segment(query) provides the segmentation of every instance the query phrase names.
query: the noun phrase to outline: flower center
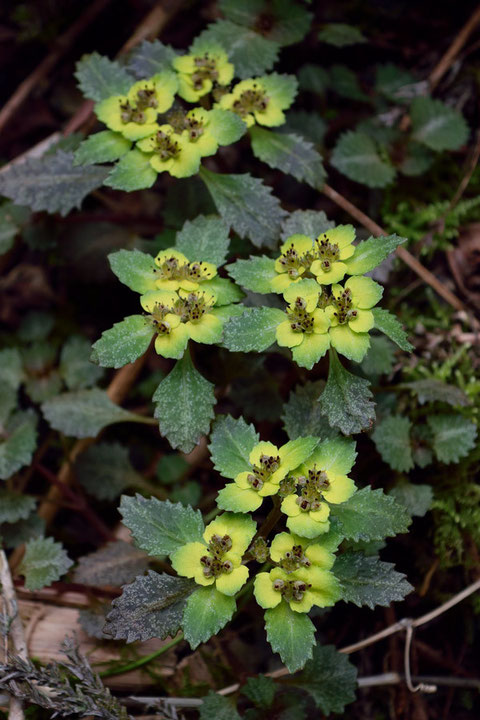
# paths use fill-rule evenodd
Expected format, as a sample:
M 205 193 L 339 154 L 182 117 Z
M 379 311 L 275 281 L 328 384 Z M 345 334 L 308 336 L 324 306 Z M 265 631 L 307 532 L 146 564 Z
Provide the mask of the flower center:
M 338 261 L 340 252 L 338 244 L 333 244 L 329 242 L 326 235 L 323 235 L 323 239 L 316 239 L 316 248 L 323 272 L 330 272 L 333 263 Z
M 215 81 L 218 77 L 218 72 L 215 58 L 211 57 L 207 51 L 203 56 L 196 56 L 194 59 L 195 70 L 192 75 L 193 88 L 200 91 L 203 87 L 204 80 L 210 80 Z
M 210 310 L 213 304 L 213 300 L 207 299 L 203 293 L 192 292 L 185 298 L 180 298 L 176 302 L 174 312 L 180 316 L 183 322 L 197 322 Z
M 162 303 L 157 303 L 154 308 L 153 312 L 151 314 L 151 322 L 155 330 L 158 335 L 166 335 L 170 334 L 171 330 L 171 326 L 169 322 L 165 320 L 166 315 L 171 312 L 170 308 Z
M 158 131 L 155 136 L 154 141 L 153 150 L 161 159 L 165 161 L 178 156 L 180 152 L 180 148 L 177 142 L 168 134 L 162 131 Z
M 301 490 L 301 494 L 296 501 L 302 511 L 306 512 L 319 510 L 323 499 L 323 493 L 325 489 L 329 487 L 330 483 L 326 472 L 319 470 L 315 466 L 309 470 L 307 476 L 300 476 L 298 479 L 298 484 Z
M 295 601 L 300 602 L 303 598 L 307 589 L 312 586 L 302 581 L 287 581 L 280 579 L 278 579 L 273 582 L 273 589 L 278 592 L 280 592 L 286 601 Z
M 295 332 L 308 333 L 312 333 L 314 328 L 314 320 L 313 313 L 306 312 L 306 302 L 302 297 L 297 297 L 294 303 L 289 305 L 287 311 L 287 315 L 290 322 L 291 329 Z
M 156 95 L 155 90 L 147 87 L 138 90 L 137 95 L 137 102 L 136 100 L 137 109 L 142 111 L 148 108 L 158 108 L 158 101 Z
M 346 287 L 338 297 L 333 296 L 332 299 L 333 304 L 336 309 L 333 314 L 339 324 L 345 324 L 350 320 L 355 318 L 358 314 L 357 310 L 353 308 L 353 304 L 350 289 Z
M 265 483 L 270 479 L 271 475 L 279 469 L 280 465 L 280 456 L 272 456 L 262 455 L 259 460 L 259 465 L 253 465 L 251 473 L 248 475 L 247 479 L 252 488 L 257 491 L 261 490 Z
M 299 277 L 301 270 L 305 268 L 305 264 L 302 257 L 298 253 L 292 243 L 279 258 L 279 262 L 288 274 L 290 278 L 295 279 Z
M 305 555 L 301 545 L 294 545 L 291 550 L 286 552 L 279 563 L 280 566 L 285 572 L 290 573 L 301 567 L 310 567 L 311 563 Z
M 211 538 L 208 547 L 207 554 L 201 557 L 200 561 L 203 567 L 203 573 L 206 578 L 215 577 L 232 572 L 233 566 L 232 562 L 224 559 L 224 555 L 232 548 L 232 541 L 229 535 L 220 536 L 215 533 Z
M 202 262 L 183 263 L 182 265 L 176 257 L 172 256 L 165 259 L 158 268 L 155 268 L 155 272 L 160 274 L 162 280 L 175 280 L 180 281 L 186 279 L 195 282 L 200 282 L 205 279 L 208 279 L 208 271 Z
M 235 100 L 231 109 L 242 117 L 250 113 L 257 112 L 265 112 L 268 105 L 269 99 L 266 95 L 264 90 L 255 83 L 252 89 L 247 90 L 242 93 L 239 98 Z
M 122 123 L 126 124 L 132 122 L 139 124 L 143 124 L 146 122 L 146 118 L 144 110 L 146 108 L 134 107 L 128 100 L 120 103 L 120 115 Z

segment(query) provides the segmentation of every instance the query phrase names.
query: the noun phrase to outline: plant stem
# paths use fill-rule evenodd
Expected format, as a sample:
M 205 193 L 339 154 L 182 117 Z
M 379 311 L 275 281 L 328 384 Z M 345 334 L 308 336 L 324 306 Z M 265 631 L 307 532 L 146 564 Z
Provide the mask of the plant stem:
M 183 633 L 179 633 L 174 639 L 164 645 L 157 651 L 125 665 L 102 672 L 98 675 L 102 678 L 110 677 L 121 674 L 140 668 L 165 653 L 184 639 Z

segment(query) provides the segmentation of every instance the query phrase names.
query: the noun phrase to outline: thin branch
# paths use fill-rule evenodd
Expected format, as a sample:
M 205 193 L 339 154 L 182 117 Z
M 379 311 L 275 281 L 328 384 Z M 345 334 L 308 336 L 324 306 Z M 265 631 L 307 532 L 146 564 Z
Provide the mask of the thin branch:
M 19 656 L 22 660 L 28 660 L 28 653 L 23 626 L 18 612 L 18 608 L 16 596 L 7 558 L 3 550 L 0 550 L 0 583 L 2 591 L 3 610 L 5 629 L 5 656 L 4 660 L 7 664 L 7 658 L 8 636 L 10 637 L 15 654 Z M 23 703 L 15 697 L 11 697 L 9 705 L 9 720 L 24 720 Z
M 32 91 L 40 86 L 48 74 L 79 36 L 90 24 L 101 11 L 108 5 L 111 0 L 95 0 L 67 31 L 57 39 L 52 50 L 27 78 L 22 81 L 0 112 L 0 133 L 29 96 Z
M 430 74 L 429 79 L 429 84 L 432 91 L 437 86 L 443 76 L 448 70 L 474 30 L 480 22 L 480 5 L 479 5 L 458 33 L 453 41 L 433 70 Z

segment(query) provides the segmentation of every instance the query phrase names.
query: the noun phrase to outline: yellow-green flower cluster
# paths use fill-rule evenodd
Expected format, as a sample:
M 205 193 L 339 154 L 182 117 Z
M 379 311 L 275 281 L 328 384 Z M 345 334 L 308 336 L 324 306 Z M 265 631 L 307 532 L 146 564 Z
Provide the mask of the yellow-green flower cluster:
M 137 167 L 143 158 L 156 173 L 166 172 L 175 177 L 182 178 L 196 174 L 199 170 L 201 159 L 216 153 L 220 145 L 227 145 L 239 139 L 248 127 L 256 122 L 269 126 L 281 125 L 285 120 L 283 110 L 293 102 L 294 91 L 287 82 L 280 80 L 281 76 L 275 75 L 241 81 L 228 91 L 234 76 L 234 67 L 223 49 L 213 46 L 175 57 L 172 62 L 172 69 L 134 83 L 125 95 L 112 96 L 96 104 L 95 109 L 98 118 L 110 129 L 136 144 L 133 154 Z M 202 106 L 189 109 L 176 100 L 176 96 L 188 103 L 202 102 Z

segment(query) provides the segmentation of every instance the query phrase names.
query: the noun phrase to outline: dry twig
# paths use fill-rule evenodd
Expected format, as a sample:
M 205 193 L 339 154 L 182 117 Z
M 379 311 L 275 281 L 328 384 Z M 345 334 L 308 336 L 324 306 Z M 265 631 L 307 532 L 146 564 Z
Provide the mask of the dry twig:
M 28 653 L 23 626 L 19 615 L 16 596 L 8 562 L 4 551 L 0 549 L 0 583 L 2 591 L 4 630 L 5 628 L 4 649 L 4 660 L 7 664 L 7 659 L 8 637 L 10 637 L 15 654 L 19 656 L 22 660 L 28 660 Z M 9 705 L 9 720 L 24 720 L 23 705 L 21 701 L 12 696 Z

